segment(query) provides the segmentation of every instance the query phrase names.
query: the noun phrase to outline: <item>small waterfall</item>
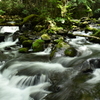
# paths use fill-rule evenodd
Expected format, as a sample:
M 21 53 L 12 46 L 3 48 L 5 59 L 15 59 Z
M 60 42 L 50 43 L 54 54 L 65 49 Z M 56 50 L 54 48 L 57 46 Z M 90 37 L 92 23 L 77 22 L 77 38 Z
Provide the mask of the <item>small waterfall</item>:
M 9 33 L 13 33 L 19 30 L 19 27 L 17 26 L 5 26 L 0 28 L 0 33 L 5 33 L 5 32 Z
M 14 41 L 13 42 L 12 37 L 14 33 L 15 32 L 20 29 L 19 28 L 18 26 L 3 26 L 5 27 L 1 27 L 0 32 L 1 35 L 2 33 L 5 37 L 4 42 L 1 42 L 0 45 L 0 49 L 4 49 L 2 48 L 8 47 L 14 45 L 15 45 L 18 40 Z M 6 35 L 6 33 L 7 33 L 7 34 Z
M 19 76 L 21 77 L 17 76 L 12 77 L 10 83 L 11 81 L 11 85 L 12 84 L 19 88 L 23 89 L 27 87 L 36 85 L 41 84 L 47 82 L 49 82 L 49 80 L 46 75 L 42 74 L 40 75 L 39 73 L 38 75 L 30 76 Z

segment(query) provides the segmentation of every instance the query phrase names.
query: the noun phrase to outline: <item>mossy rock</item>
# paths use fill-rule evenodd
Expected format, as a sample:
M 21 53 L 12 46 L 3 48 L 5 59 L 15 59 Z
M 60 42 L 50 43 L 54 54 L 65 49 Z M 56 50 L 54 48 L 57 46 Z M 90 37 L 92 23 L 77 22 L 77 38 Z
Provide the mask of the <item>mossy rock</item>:
M 59 49 L 64 48 L 69 48 L 70 47 L 69 44 L 65 43 L 67 42 L 61 41 L 55 46 Z
M 22 43 L 23 47 L 27 47 L 31 48 L 33 41 L 31 40 L 24 40 Z
M 64 40 L 64 38 L 63 37 L 59 37 L 59 39 L 55 39 L 53 42 L 53 43 L 58 44 L 59 42 L 63 42 Z
M 28 48 L 20 48 L 19 51 L 19 53 L 28 53 Z
M 18 38 L 20 43 L 21 43 L 26 40 L 28 40 L 28 38 L 22 35 L 23 36 L 19 36 L 19 38 Z
M 65 56 L 66 55 L 67 56 L 73 57 L 77 55 L 77 53 L 76 49 L 75 49 L 72 47 L 68 48 L 64 51 Z
M 85 32 L 92 31 L 93 33 L 97 31 L 97 29 L 89 26 L 86 26 L 85 31 Z
M 40 39 L 38 39 L 34 41 L 32 45 L 33 51 L 36 52 L 43 51 L 44 49 L 44 40 Z
M 45 41 L 46 40 L 50 40 L 51 38 L 48 34 L 45 34 L 41 35 L 41 38 Z

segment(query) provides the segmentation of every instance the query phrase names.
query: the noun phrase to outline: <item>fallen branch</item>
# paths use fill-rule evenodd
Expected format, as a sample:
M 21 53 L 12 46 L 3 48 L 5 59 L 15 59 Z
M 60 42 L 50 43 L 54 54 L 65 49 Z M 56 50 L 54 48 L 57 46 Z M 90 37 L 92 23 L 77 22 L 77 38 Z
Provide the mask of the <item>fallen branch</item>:
M 95 36 L 87 35 L 75 34 L 71 34 L 74 36 L 86 37 L 95 39 L 100 40 L 100 38 Z

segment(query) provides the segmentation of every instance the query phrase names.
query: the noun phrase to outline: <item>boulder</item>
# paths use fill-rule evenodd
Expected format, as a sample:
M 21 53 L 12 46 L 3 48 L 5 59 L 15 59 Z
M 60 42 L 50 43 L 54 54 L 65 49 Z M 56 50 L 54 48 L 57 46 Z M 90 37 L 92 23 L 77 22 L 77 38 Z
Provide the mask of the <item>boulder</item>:
M 32 44 L 33 41 L 31 40 L 24 40 L 22 43 L 23 47 L 26 47 L 31 48 Z
M 72 47 L 67 48 L 64 52 L 65 56 L 68 56 L 73 57 L 77 55 L 77 50 Z
M 39 39 L 38 39 L 34 41 L 32 45 L 33 51 L 33 52 L 37 52 L 45 50 L 44 49 L 44 44 L 45 46 L 44 41 L 45 40 Z
M 47 34 L 43 34 L 42 36 L 41 34 L 41 39 L 45 41 L 46 42 L 50 42 L 51 41 L 51 37 Z
M 28 48 L 20 48 L 19 51 L 19 53 L 28 53 Z

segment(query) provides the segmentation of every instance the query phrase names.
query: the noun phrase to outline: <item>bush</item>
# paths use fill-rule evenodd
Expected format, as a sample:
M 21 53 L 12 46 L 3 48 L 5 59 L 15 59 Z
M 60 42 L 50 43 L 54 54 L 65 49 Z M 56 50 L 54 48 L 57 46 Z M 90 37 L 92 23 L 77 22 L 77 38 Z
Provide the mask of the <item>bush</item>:
M 3 15 L 5 12 L 6 11 L 0 10 L 0 15 Z
M 24 4 L 19 1 L 21 0 L 8 0 L 4 1 L 1 1 L 0 4 L 0 9 L 5 12 L 2 13 L 6 12 L 6 14 L 11 15 L 20 15 L 25 8 L 25 5 Z

